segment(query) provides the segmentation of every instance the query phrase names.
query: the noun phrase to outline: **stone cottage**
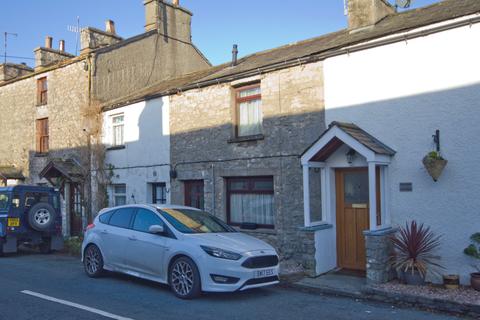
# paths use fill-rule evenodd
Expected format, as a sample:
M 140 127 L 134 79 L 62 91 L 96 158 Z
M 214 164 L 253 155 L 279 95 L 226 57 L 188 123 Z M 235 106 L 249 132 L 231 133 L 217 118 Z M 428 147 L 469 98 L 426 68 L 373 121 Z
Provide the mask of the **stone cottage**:
M 90 27 L 81 30 L 81 55 L 75 56 L 65 52 L 65 42 L 60 40 L 58 48 L 53 48 L 51 36 L 46 38 L 45 46 L 35 49 L 35 67 L 31 68 L 25 65 L 7 63 L 0 66 L 0 124 L 3 128 L 0 132 L 0 167 L 5 168 L 1 177 L 7 183 L 49 184 L 58 187 L 62 191 L 64 202 L 64 234 L 80 235 L 95 208 L 105 205 L 97 198 L 98 203 L 93 203 L 91 193 L 100 193 L 96 179 L 103 168 L 103 152 L 98 146 L 102 126 L 98 118 L 101 103 L 128 95 L 142 87 L 210 67 L 209 62 L 191 42 L 191 13 L 179 6 L 177 1 L 173 4 L 158 0 L 144 1 L 146 20 L 145 33 L 125 40 L 117 35 L 113 21 L 107 20 L 105 31 Z M 4 175 L 13 171 L 17 172 L 14 177 Z

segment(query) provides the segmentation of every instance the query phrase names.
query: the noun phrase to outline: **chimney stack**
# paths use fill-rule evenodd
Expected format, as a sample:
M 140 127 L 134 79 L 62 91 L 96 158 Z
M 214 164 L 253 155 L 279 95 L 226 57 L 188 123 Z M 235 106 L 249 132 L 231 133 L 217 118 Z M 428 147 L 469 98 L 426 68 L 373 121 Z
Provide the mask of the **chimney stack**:
M 45 40 L 45 48 L 51 49 L 52 47 L 53 38 L 51 36 L 47 36 Z
M 116 34 L 115 25 L 114 21 L 110 20 L 106 20 L 106 32 L 114 34 Z
M 171 38 L 190 43 L 191 41 L 191 21 L 192 13 L 179 5 L 179 0 L 172 0 L 172 2 L 168 2 L 163 0 L 143 0 L 145 11 L 145 32 L 155 30 L 164 36 L 165 41 L 170 41 L 169 39 Z
M 360 29 L 366 27 L 372 26 L 387 16 L 396 13 L 395 8 L 391 5 L 385 0 L 348 0 L 348 28 L 351 30 Z
M 59 43 L 59 51 L 64 52 L 65 52 L 65 40 L 60 40 Z
M 238 57 L 238 45 L 236 44 L 233 45 L 232 54 L 232 60 L 231 65 L 232 67 L 237 65 Z

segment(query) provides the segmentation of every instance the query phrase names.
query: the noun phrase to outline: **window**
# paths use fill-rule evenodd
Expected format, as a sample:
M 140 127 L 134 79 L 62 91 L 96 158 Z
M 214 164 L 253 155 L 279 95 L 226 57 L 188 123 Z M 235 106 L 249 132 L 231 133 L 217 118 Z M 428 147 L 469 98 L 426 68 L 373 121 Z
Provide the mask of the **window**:
M 43 105 L 47 104 L 47 94 L 48 90 L 47 79 L 48 78 L 44 77 L 37 80 L 37 105 Z
M 41 202 L 45 203 L 49 203 L 49 194 L 47 193 L 42 193 L 38 192 L 30 193 L 30 192 L 25 194 L 25 208 L 29 208 L 36 204 Z
M 142 209 L 138 209 L 134 222 L 133 227 L 134 230 L 142 232 L 149 232 L 149 227 L 153 225 L 164 225 L 162 220 L 154 213 L 148 210 Z
M 183 233 L 217 233 L 236 232 L 236 231 L 217 218 L 205 212 L 196 210 L 186 209 L 163 209 L 158 211 L 175 229 Z
M 8 208 L 9 206 L 9 194 L 7 193 L 0 193 L 0 210 L 4 210 Z
M 109 223 L 110 225 L 122 228 L 129 228 L 132 217 L 134 213 L 134 208 L 122 208 L 117 210 L 116 210 L 114 214 L 111 217 Z
M 186 206 L 197 208 L 203 210 L 204 208 L 204 180 L 190 180 L 184 182 L 185 200 L 184 202 Z
M 123 146 L 124 144 L 124 115 L 122 114 L 118 114 L 120 115 L 116 115 L 112 116 L 112 146 Z
M 108 224 L 111 216 L 112 215 L 114 211 L 109 211 L 100 215 L 99 220 L 101 223 Z
M 164 183 L 152 183 L 152 203 L 157 204 L 165 204 L 166 202 L 166 184 Z
M 48 118 L 42 118 L 44 119 L 40 119 L 36 120 L 36 151 L 41 154 L 48 153 L 49 149 L 49 129 Z
M 260 84 L 256 84 L 239 88 L 236 91 L 237 132 L 238 137 L 250 136 L 262 134 L 262 123 L 261 96 Z
M 126 199 L 126 184 L 114 184 L 116 185 L 112 185 L 112 194 L 113 206 L 119 206 L 124 205 L 127 203 Z
M 273 206 L 274 200 L 273 177 L 243 177 L 241 178 L 231 178 L 227 179 L 227 197 L 228 223 L 234 225 L 240 225 L 244 223 L 253 223 L 260 227 L 269 228 L 273 228 L 274 222 Z

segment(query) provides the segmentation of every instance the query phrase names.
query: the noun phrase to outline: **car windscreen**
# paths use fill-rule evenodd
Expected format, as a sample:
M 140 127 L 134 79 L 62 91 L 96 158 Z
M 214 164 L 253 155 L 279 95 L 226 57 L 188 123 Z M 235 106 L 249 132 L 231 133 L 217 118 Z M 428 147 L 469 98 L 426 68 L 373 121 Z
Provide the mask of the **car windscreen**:
M 157 211 L 177 230 L 183 233 L 216 233 L 235 232 L 237 231 L 220 220 L 205 212 L 196 210 L 186 209 L 163 209 Z
M 0 210 L 5 210 L 9 208 L 10 202 L 10 193 L 0 192 Z

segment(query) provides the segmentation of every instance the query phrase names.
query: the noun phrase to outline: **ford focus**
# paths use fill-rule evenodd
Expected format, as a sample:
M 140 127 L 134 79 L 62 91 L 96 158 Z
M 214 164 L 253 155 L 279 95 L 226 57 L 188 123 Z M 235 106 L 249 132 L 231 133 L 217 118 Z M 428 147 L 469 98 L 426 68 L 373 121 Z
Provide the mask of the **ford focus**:
M 133 276 L 158 282 L 168 284 L 175 295 L 180 298 L 189 299 L 196 297 L 202 292 L 231 292 L 278 284 L 279 261 L 278 256 L 273 247 L 260 240 L 237 231 L 216 217 L 195 208 L 169 205 L 126 205 L 102 210 L 87 228 L 82 246 L 82 260 L 86 274 L 93 278 L 101 276 L 105 270 L 124 273 Z

